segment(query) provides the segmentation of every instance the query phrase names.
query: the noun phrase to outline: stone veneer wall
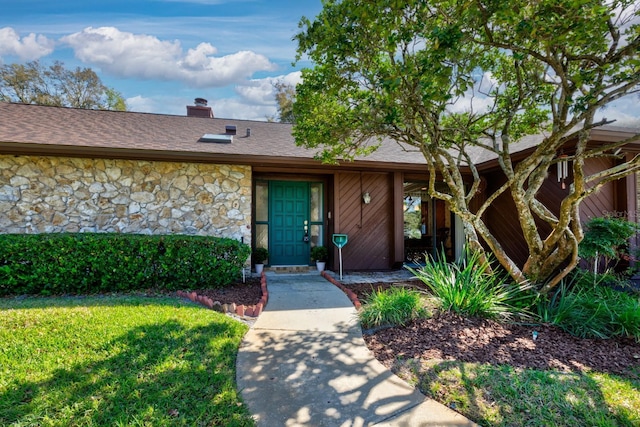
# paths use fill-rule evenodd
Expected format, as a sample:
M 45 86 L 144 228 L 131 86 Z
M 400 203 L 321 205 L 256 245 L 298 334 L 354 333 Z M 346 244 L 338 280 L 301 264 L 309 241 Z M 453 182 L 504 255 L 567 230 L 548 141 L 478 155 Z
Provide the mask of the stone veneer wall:
M 0 233 L 99 232 L 120 232 L 124 233 L 205 235 L 227 237 L 251 243 L 251 168 L 247 166 L 170 162 L 0 155 Z

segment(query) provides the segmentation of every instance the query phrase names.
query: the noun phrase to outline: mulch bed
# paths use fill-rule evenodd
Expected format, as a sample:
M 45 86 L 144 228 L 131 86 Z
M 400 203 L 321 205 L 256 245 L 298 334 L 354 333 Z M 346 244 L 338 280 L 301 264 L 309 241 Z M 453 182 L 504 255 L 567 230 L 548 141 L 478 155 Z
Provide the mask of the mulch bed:
M 365 341 L 378 360 L 390 368 L 397 357 L 472 362 L 494 364 L 507 364 L 514 367 L 567 372 L 578 372 L 590 370 L 618 374 L 633 378 L 640 378 L 640 343 L 628 338 L 602 339 L 583 339 L 575 337 L 554 326 L 546 325 L 529 325 L 507 324 L 479 318 L 469 318 L 450 313 L 440 313 L 429 319 L 421 319 L 403 327 L 394 327 L 381 330 L 365 336 Z M 394 285 L 387 283 L 347 285 L 362 300 L 371 293 L 372 289 L 386 289 Z M 413 281 L 403 285 L 422 288 L 422 283 Z M 533 331 L 537 332 L 537 339 L 533 339 Z
M 506 324 L 479 318 L 469 318 L 450 313 L 440 313 L 429 319 L 422 319 L 401 327 L 386 328 L 365 336 L 365 341 L 378 360 L 390 368 L 398 357 L 431 360 L 450 360 L 494 364 L 507 364 L 514 367 L 567 372 L 579 372 L 589 370 L 618 374 L 633 378 L 640 378 L 640 344 L 631 339 L 618 338 L 606 340 L 577 338 L 554 326 Z M 240 283 L 221 289 L 200 289 L 195 291 L 223 304 L 235 303 L 250 306 L 258 303 L 261 295 L 259 278 L 247 278 L 246 284 Z M 395 285 L 424 289 L 424 285 L 418 281 L 398 283 L 350 284 L 345 286 L 357 294 L 359 299 L 364 302 L 372 290 L 383 290 Z M 537 340 L 533 339 L 533 331 L 537 331 Z
M 245 283 L 239 282 L 233 285 L 218 289 L 193 289 L 197 294 L 209 297 L 214 301 L 218 301 L 222 304 L 232 304 L 250 306 L 257 304 L 260 301 L 261 295 L 260 277 L 247 277 Z

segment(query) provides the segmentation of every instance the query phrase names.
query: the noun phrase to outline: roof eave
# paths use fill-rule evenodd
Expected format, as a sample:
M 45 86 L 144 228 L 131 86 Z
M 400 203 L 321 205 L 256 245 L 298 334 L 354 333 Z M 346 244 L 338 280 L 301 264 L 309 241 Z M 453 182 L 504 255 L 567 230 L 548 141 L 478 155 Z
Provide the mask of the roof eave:
M 338 164 L 324 164 L 311 157 L 297 157 L 229 154 L 173 150 L 157 150 L 126 148 L 89 147 L 83 146 L 9 142 L 0 142 L 0 153 L 14 155 L 29 155 L 90 158 L 106 158 L 135 160 L 209 163 L 238 164 L 251 166 L 268 167 L 297 168 L 302 167 L 320 170 L 338 169 L 384 171 L 422 172 L 426 170 L 426 165 L 405 163 L 384 162 L 367 160 L 344 161 Z

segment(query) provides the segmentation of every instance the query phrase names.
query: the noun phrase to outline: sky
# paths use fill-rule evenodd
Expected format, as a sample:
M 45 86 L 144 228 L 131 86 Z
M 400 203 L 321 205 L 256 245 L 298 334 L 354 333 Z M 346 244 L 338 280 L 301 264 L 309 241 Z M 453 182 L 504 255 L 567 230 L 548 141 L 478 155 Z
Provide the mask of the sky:
M 277 115 L 273 84 L 278 81 L 294 84 L 300 81 L 300 70 L 311 65 L 303 59 L 294 65 L 297 45 L 293 38 L 299 30 L 298 25 L 303 15 L 311 19 L 320 13 L 322 0 L 0 0 L 0 63 L 21 63 L 39 59 L 44 65 L 60 59 L 67 68 L 89 67 L 96 71 L 104 83 L 120 92 L 124 97 L 130 110 L 141 112 L 186 115 L 186 105 L 193 105 L 195 97 L 206 98 L 213 109 L 215 117 L 254 120 L 263 120 Z M 616 119 L 616 125 L 640 127 L 640 98 L 636 95 L 627 97 L 606 108 L 597 118 Z
M 216 117 L 256 120 L 263 120 L 277 114 L 273 83 L 279 80 L 294 84 L 300 80 L 300 69 L 311 65 L 303 60 L 294 66 L 297 43 L 292 40 L 302 17 L 314 18 L 321 11 L 321 0 L 275 1 L 271 0 L 0 0 L 0 64 L 17 63 L 38 60 L 47 65 L 56 60 L 62 61 L 67 68 L 89 67 L 98 73 L 104 84 L 121 92 L 131 111 L 186 115 L 186 105 L 194 105 L 194 99 L 199 97 L 207 99 Z

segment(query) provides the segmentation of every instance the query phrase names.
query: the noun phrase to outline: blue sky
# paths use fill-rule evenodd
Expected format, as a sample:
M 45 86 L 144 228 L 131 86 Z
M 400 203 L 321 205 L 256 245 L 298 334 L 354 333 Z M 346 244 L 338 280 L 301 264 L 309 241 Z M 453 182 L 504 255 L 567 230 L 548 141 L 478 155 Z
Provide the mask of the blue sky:
M 302 60 L 294 66 L 296 43 L 291 39 L 298 31 L 298 24 L 302 16 L 314 18 L 321 11 L 321 0 L 284 1 L 280 0 L 0 0 L 0 63 L 26 62 L 37 59 L 46 64 L 59 59 L 69 67 L 90 67 L 98 73 L 105 84 L 121 92 L 132 111 L 184 115 L 196 96 L 208 99 L 216 117 L 261 120 L 276 114 L 273 83 L 279 80 L 294 84 L 299 81 L 301 68 L 310 65 Z M 606 108 L 599 116 L 617 120 L 617 125 L 640 127 L 640 111 L 638 95 L 627 97 Z
M 272 83 L 280 79 L 295 84 L 299 79 L 299 69 L 309 64 L 302 61 L 294 67 L 296 44 L 291 38 L 298 32 L 298 23 L 302 16 L 313 17 L 321 10 L 321 0 L 278 1 L 268 0 L 52 0 L 0 0 L 0 63 L 21 63 L 37 59 L 46 64 L 60 59 L 68 67 L 90 67 L 99 74 L 104 83 L 122 93 L 132 111 L 185 115 L 187 104 L 193 105 L 193 98 L 202 97 L 208 99 L 216 117 L 262 120 L 276 112 Z

